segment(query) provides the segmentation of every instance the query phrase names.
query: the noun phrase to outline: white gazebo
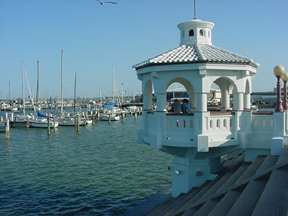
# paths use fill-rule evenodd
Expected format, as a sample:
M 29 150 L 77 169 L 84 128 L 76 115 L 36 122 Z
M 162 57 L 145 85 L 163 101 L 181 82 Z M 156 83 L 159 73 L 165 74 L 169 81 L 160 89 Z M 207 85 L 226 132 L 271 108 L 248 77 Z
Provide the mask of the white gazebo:
M 145 143 L 175 156 L 171 166 L 172 180 L 172 195 L 177 196 L 182 193 L 186 193 L 193 187 L 198 186 L 209 179 L 214 178 L 212 172 L 217 166 L 215 161 L 221 153 L 236 147 L 241 147 L 247 149 L 247 158 L 254 158 L 256 154 L 270 152 L 270 143 L 265 146 L 249 146 L 255 136 L 260 137 L 258 141 L 265 140 L 271 140 L 273 122 L 272 115 L 253 115 L 250 109 L 251 79 L 256 74 L 257 64 L 253 60 L 213 46 L 212 37 L 214 23 L 196 19 L 178 25 L 180 32 L 180 46 L 134 66 L 138 77 L 142 81 L 143 101 L 143 120 L 139 135 L 139 142 Z M 185 114 L 168 112 L 167 107 L 166 92 L 169 86 L 176 82 L 182 84 L 190 96 L 191 112 Z M 221 91 L 221 111 L 212 111 L 207 108 L 207 96 L 215 84 Z M 156 99 L 156 104 L 152 100 L 152 91 Z M 258 121 L 257 125 L 253 125 L 253 121 Z

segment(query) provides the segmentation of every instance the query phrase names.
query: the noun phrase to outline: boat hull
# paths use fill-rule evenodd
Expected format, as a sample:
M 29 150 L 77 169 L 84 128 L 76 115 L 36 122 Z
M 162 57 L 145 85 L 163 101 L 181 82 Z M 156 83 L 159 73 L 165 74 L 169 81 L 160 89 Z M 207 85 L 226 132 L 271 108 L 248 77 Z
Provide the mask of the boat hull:
M 101 115 L 100 117 L 100 121 L 119 121 L 121 119 L 120 116 L 113 115 L 109 116 L 110 115 Z
M 63 126 L 66 127 L 64 126 L 69 127 L 70 125 L 70 127 L 74 126 L 73 127 L 75 126 L 75 122 L 74 119 L 72 120 L 65 120 L 59 121 L 59 126 Z M 79 126 L 85 126 L 85 122 L 84 121 L 80 121 Z
M 29 127 L 29 123 L 26 121 L 16 121 L 12 122 L 13 127 L 17 128 L 20 127 Z
M 48 128 L 49 124 L 50 126 L 50 128 L 56 128 L 60 125 L 59 124 L 58 122 L 51 122 L 48 124 L 47 122 L 43 122 L 31 121 L 31 127 L 34 128 Z

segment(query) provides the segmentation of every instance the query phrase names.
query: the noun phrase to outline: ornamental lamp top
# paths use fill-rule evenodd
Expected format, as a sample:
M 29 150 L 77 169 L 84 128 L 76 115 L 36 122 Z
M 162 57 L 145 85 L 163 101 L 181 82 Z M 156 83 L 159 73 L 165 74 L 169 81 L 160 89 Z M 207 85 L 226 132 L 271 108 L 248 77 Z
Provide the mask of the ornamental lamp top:
M 273 71 L 275 76 L 277 77 L 281 77 L 283 73 L 284 75 L 285 71 L 285 67 L 282 65 L 278 65 L 274 67 Z

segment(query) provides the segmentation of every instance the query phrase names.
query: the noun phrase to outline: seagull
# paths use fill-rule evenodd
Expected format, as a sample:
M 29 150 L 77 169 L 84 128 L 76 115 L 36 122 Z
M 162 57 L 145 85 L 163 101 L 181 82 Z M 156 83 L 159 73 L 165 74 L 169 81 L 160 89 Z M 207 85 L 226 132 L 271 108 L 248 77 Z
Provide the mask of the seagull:
M 105 1 L 97 0 L 95 1 L 100 2 L 98 3 L 102 6 L 105 4 L 112 4 L 114 5 L 119 4 L 117 2 L 113 1 Z

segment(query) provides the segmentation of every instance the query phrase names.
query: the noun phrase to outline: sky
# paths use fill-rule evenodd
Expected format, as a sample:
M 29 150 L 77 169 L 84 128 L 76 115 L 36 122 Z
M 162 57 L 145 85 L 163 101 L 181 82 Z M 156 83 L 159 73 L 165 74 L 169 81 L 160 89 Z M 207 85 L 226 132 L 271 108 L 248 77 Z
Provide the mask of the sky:
M 27 75 L 26 81 L 35 95 L 36 87 L 36 61 L 40 60 L 40 97 L 58 97 L 60 93 L 60 49 L 64 49 L 63 65 L 64 97 L 71 97 L 73 93 L 73 86 L 74 72 L 78 76 L 77 95 L 89 97 L 98 96 L 100 88 L 104 97 L 112 94 L 112 78 L 114 73 L 116 90 L 124 87 L 126 94 L 136 94 L 141 92 L 141 83 L 137 80 L 136 73 L 132 68 L 133 65 L 154 56 L 178 46 L 180 37 L 177 26 L 180 22 L 191 20 L 193 16 L 193 0 L 115 0 L 119 4 L 102 6 L 95 0 L 0 0 L 0 98 L 8 97 L 8 84 L 10 79 L 12 97 L 21 96 L 21 73 L 22 67 Z M 214 45 L 253 59 L 260 64 L 257 74 L 253 80 L 253 91 L 271 90 L 275 84 L 275 80 L 272 74 L 273 67 L 277 64 L 282 64 L 288 68 L 288 0 L 282 0 L 216 0 L 197 0 L 197 17 L 201 19 L 211 21 L 215 23 L 212 40 Z

